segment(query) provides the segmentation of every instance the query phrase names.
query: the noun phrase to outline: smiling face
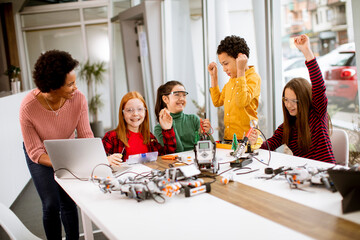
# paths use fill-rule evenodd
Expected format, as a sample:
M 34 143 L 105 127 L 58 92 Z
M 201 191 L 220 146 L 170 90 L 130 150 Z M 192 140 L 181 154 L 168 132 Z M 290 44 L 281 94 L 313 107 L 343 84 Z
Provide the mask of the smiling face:
M 289 88 L 286 88 L 284 94 L 284 104 L 286 108 L 291 116 L 296 116 L 298 113 L 298 107 L 296 102 L 297 98 L 297 97 L 294 91 Z
M 139 132 L 139 128 L 142 123 L 143 123 L 145 116 L 146 112 L 146 108 L 141 100 L 137 98 L 132 98 L 134 99 L 131 99 L 126 103 L 124 107 L 123 112 L 124 119 L 127 124 L 127 129 L 133 132 Z
M 183 111 L 186 105 L 186 91 L 184 87 L 180 85 L 175 85 L 172 90 L 171 92 L 175 93 L 162 96 L 163 100 L 167 106 L 167 109 L 172 113 L 178 113 Z
M 58 96 L 66 99 L 70 99 L 74 96 L 74 92 L 77 90 L 76 81 L 76 74 L 74 70 L 73 70 L 67 74 L 66 77 L 64 85 L 58 89 L 50 91 L 54 94 L 58 95 Z
M 224 52 L 218 55 L 218 57 L 219 61 L 223 68 L 223 71 L 231 78 L 236 78 L 237 76 L 237 70 L 236 63 L 236 59 L 230 56 L 225 52 Z

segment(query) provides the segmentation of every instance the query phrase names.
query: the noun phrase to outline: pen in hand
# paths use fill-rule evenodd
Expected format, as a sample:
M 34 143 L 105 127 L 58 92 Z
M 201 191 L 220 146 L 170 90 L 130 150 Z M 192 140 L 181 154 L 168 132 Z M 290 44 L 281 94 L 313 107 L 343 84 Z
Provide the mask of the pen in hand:
M 125 148 L 124 147 L 121 153 L 115 153 L 109 156 L 108 155 L 108 160 L 110 164 L 110 165 L 115 166 L 120 166 L 123 161 L 123 153 Z

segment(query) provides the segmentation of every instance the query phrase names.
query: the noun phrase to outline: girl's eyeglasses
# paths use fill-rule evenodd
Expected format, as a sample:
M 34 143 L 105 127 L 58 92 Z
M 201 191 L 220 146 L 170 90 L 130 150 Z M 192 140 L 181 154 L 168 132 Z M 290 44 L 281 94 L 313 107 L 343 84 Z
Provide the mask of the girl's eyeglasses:
M 130 114 L 134 114 L 136 110 L 137 113 L 141 113 L 140 114 L 145 112 L 146 110 L 146 108 L 136 108 L 138 109 L 132 108 L 127 108 L 122 111 L 125 113 Z
M 294 105 L 298 104 L 299 100 L 295 99 L 289 99 L 285 97 L 282 98 L 282 99 L 285 104 L 290 103 L 288 104 Z
M 174 91 L 172 92 L 171 92 L 167 95 L 172 95 L 177 98 L 181 98 L 181 97 L 185 98 L 186 96 L 187 94 L 188 96 L 188 92 L 184 91 Z

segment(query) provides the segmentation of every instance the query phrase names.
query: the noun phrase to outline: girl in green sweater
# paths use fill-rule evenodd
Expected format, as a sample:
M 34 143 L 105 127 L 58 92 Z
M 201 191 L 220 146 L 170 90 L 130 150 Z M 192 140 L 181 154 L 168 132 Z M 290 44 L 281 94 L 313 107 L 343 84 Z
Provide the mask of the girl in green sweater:
M 188 114 L 182 113 L 186 105 L 186 97 L 188 93 L 182 83 L 177 81 L 170 81 L 158 87 L 155 109 L 155 113 L 158 121 L 162 118 L 166 116 L 166 112 L 172 116 L 173 120 L 173 128 L 175 132 L 176 141 L 177 145 L 176 152 L 179 152 L 193 150 L 196 143 L 196 139 L 198 139 L 198 133 L 203 131 L 208 132 L 211 127 L 209 119 L 201 119 L 197 116 L 193 114 Z M 154 134 L 158 140 L 158 141 L 163 146 L 163 140 L 161 124 L 157 124 L 154 130 Z M 200 128 L 200 123 L 201 121 L 202 128 Z

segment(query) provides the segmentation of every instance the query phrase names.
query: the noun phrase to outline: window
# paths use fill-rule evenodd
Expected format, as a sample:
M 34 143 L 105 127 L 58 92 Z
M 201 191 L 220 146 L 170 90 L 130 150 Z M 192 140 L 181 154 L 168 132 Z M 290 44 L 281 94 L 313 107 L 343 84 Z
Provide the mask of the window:
M 166 61 L 164 63 L 165 74 L 164 78 L 165 82 L 172 80 L 176 80 L 182 82 L 189 93 L 187 97 L 187 103 L 185 112 L 191 114 L 196 114 L 201 117 L 204 117 L 205 107 L 205 91 L 209 91 L 204 87 L 204 72 L 206 68 L 204 64 L 203 31 L 202 0 L 183 0 L 179 1 L 173 0 L 165 0 L 164 3 L 165 8 L 164 13 L 164 49 Z
M 32 79 L 31 74 L 34 65 L 41 53 L 52 49 L 56 49 L 68 52 L 82 64 L 88 59 L 92 62 L 104 61 L 107 69 L 109 71 L 110 54 L 109 45 L 110 47 L 108 20 L 109 10 L 107 3 L 103 1 L 82 1 L 78 3 L 65 3 L 57 4 L 55 9 L 53 5 L 25 8 L 20 14 L 25 43 L 24 44 L 27 51 L 27 65 L 29 66 L 28 77 Z M 100 111 L 99 117 L 105 128 L 112 128 L 109 89 L 111 90 L 108 71 L 104 76 L 103 84 L 99 86 L 98 91 L 101 95 L 102 102 L 104 103 L 104 107 Z M 85 82 L 77 78 L 77 86 L 81 92 L 87 95 L 87 87 Z M 35 87 L 32 81 L 28 84 L 31 88 Z
M 329 9 L 326 11 L 327 15 L 327 21 L 332 21 L 333 17 L 333 13 L 332 9 Z
M 208 94 L 206 100 L 208 104 L 212 126 L 215 131 L 215 139 L 224 140 L 224 112 L 223 107 L 214 107 L 208 91 L 211 85 L 209 74 L 207 70 L 207 65 L 211 62 L 217 63 L 219 88 L 222 90 L 225 84 L 229 81 L 229 77 L 223 70 L 223 68 L 219 62 L 216 52 L 219 44 L 226 36 L 234 35 L 239 36 L 245 39 L 250 49 L 250 57 L 248 61 L 248 65 L 254 65 L 257 73 L 259 73 L 261 77 L 263 77 L 261 69 L 266 65 L 258 65 L 258 55 L 257 40 L 259 36 L 256 36 L 256 29 L 254 19 L 254 9 L 258 9 L 254 5 L 253 1 L 249 0 L 242 1 L 231 0 L 227 1 L 206 1 L 207 5 L 203 7 L 207 15 L 205 19 L 206 24 L 205 33 L 206 61 L 203 68 L 205 71 L 206 81 L 205 90 Z M 266 117 L 267 106 L 266 105 L 266 96 L 263 92 L 266 88 L 261 86 L 261 94 L 259 106 L 257 110 L 258 114 L 260 128 L 266 132 L 266 126 L 267 122 Z M 266 81 L 262 78 L 262 84 L 266 85 Z M 263 12 L 259 18 L 263 19 Z M 264 21 L 260 24 L 264 27 Z M 242 139 L 243 135 L 237 137 Z
M 359 140 L 359 111 L 357 77 L 355 45 L 354 43 L 353 22 L 351 14 L 351 9 L 345 9 L 350 6 L 349 1 L 338 1 L 336 3 L 328 3 L 328 1 L 293 1 L 293 4 L 288 4 L 288 1 L 282 0 L 282 5 L 285 9 L 285 12 L 294 12 L 307 10 L 308 14 L 312 24 L 307 25 L 300 31 L 285 27 L 289 24 L 287 19 L 282 18 L 282 45 L 283 57 L 282 61 L 283 65 L 283 84 L 285 84 L 294 77 L 302 77 L 309 79 L 306 67 L 301 62 L 299 59 L 303 58 L 292 42 L 294 36 L 302 34 L 307 34 L 310 39 L 312 50 L 316 56 L 324 77 L 326 88 L 326 92 L 329 102 L 328 109 L 332 122 L 334 128 L 340 128 L 348 131 L 351 151 L 359 152 L 358 146 L 360 145 Z M 354 154 L 350 154 L 350 163 L 354 163 L 359 160 L 354 157 Z M 300 2 L 305 5 L 300 9 Z
M 74 10 L 66 10 L 62 11 L 54 12 L 53 11 L 49 12 L 33 14 L 26 14 L 22 15 L 22 26 L 26 28 L 37 27 L 49 25 L 56 25 L 60 23 L 63 25 L 67 23 L 80 22 L 80 13 L 78 9 Z

